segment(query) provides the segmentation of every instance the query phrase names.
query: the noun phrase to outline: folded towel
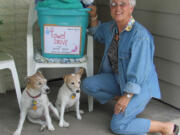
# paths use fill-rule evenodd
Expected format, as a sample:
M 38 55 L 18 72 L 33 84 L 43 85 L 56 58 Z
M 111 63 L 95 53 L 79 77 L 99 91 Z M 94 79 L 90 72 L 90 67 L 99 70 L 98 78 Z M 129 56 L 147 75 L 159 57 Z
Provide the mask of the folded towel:
M 81 4 L 80 0 L 45 0 L 41 1 L 43 0 L 38 0 L 37 7 L 37 8 L 42 7 L 49 8 L 53 8 L 58 9 L 56 8 L 62 9 L 67 8 L 76 9 L 83 8 L 82 4 Z

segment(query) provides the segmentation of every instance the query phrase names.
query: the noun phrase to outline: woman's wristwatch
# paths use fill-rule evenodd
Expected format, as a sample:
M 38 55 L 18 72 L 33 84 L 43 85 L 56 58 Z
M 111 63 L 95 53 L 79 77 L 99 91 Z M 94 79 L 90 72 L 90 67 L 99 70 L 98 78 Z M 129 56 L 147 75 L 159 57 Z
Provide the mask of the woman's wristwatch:
M 125 93 L 125 96 L 130 99 L 131 97 L 132 99 L 133 94 L 129 93 Z

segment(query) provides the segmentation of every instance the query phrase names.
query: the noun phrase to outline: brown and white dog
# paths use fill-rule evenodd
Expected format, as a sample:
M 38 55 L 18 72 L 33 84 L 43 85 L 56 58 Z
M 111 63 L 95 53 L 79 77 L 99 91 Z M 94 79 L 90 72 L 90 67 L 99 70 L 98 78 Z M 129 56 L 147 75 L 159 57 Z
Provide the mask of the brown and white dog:
M 18 126 L 16 130 L 13 135 L 20 135 L 22 130 L 23 124 L 27 115 L 29 121 L 36 124 L 40 124 L 41 126 L 41 130 L 42 130 L 46 127 L 51 131 L 55 130 L 53 125 L 52 124 L 51 118 L 49 112 L 50 109 L 54 114 L 56 116 L 59 118 L 59 114 L 58 111 L 52 104 L 49 100 L 47 94 L 50 91 L 48 86 L 47 85 L 47 81 L 44 77 L 40 72 L 38 72 L 35 74 L 27 78 L 27 85 L 25 89 L 22 94 L 21 99 L 21 107 L 20 118 Z M 45 118 L 44 120 L 41 118 Z
M 74 108 L 75 112 L 76 110 L 76 115 L 77 119 L 81 120 L 82 118 L 80 114 L 80 113 L 84 113 L 83 111 L 79 109 L 80 103 L 80 89 L 81 77 L 84 71 L 81 67 L 80 69 L 77 73 L 73 74 L 69 74 L 64 77 L 64 83 L 61 88 L 60 88 L 58 93 L 56 102 L 56 106 L 60 113 L 60 117 L 59 126 L 62 127 L 69 127 L 70 125 L 69 123 L 64 120 L 64 112 L 65 114 L 66 109 L 70 108 Z

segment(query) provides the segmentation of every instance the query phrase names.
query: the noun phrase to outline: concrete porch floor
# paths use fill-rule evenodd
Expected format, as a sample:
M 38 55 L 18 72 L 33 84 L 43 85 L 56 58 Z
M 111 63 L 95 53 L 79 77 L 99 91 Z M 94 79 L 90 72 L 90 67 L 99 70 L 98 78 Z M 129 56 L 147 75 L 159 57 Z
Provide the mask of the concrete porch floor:
M 42 132 L 39 131 L 40 127 L 41 126 L 37 125 L 31 123 L 26 120 L 23 127 L 22 134 L 23 135 L 113 135 L 109 128 L 109 124 L 112 116 L 112 114 L 114 103 L 113 101 L 106 104 L 102 105 L 95 101 L 94 106 L 94 111 L 90 113 L 87 110 L 87 96 L 83 94 L 81 96 L 81 104 L 80 108 L 84 110 L 86 114 L 82 115 L 82 120 L 80 121 L 75 118 L 75 113 L 71 112 L 65 115 L 65 120 L 69 122 L 71 127 L 67 128 L 62 128 L 58 127 L 58 122 L 54 117 L 53 120 L 53 124 L 55 128 L 55 131 L 51 132 L 47 130 L 46 130 Z M 8 92 L 5 94 L 0 94 L 0 107 L 1 105 L 0 114 L 0 135 L 12 135 L 12 133 L 16 130 L 19 119 L 19 113 L 16 96 L 14 90 L 13 92 L 11 91 L 12 92 Z M 153 99 L 148 105 L 144 112 L 138 117 L 143 117 L 155 120 L 168 121 L 172 121 L 177 124 L 180 125 L 180 110 L 156 100 Z M 49 95 L 50 100 L 54 103 L 55 102 L 58 89 L 61 85 L 61 81 L 54 81 L 48 83 L 52 91 Z M 158 134 L 148 134 L 151 135 L 160 135 Z

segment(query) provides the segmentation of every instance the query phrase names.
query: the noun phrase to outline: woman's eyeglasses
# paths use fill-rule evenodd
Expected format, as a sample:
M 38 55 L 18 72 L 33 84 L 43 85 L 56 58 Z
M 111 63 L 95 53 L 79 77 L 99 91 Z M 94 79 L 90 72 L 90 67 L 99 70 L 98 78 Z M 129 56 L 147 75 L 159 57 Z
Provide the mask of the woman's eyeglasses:
M 129 3 L 121 2 L 119 4 L 115 2 L 111 2 L 110 6 L 113 8 L 115 8 L 119 6 L 122 7 L 126 7 L 128 4 Z

